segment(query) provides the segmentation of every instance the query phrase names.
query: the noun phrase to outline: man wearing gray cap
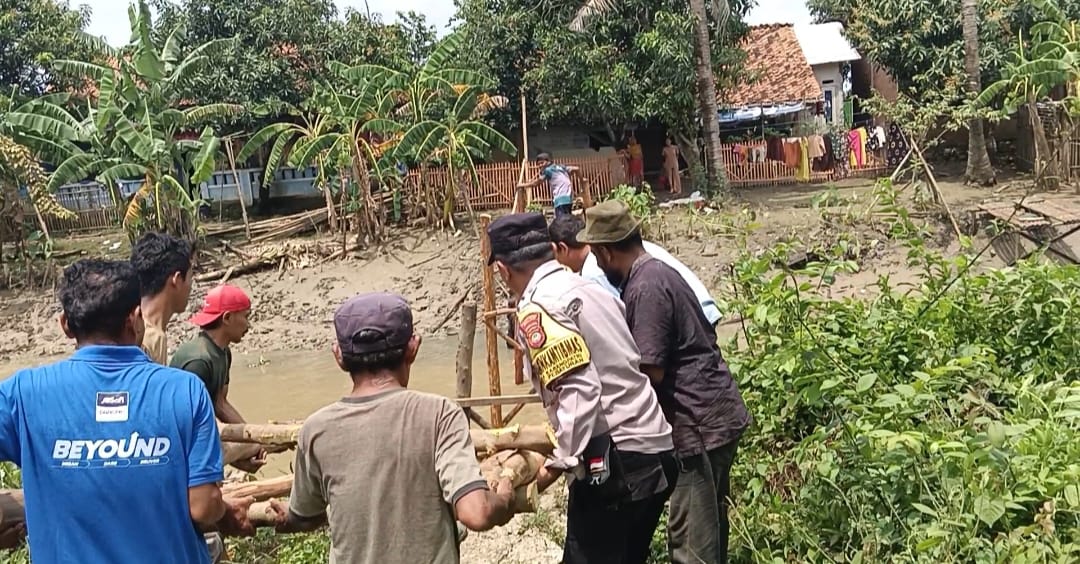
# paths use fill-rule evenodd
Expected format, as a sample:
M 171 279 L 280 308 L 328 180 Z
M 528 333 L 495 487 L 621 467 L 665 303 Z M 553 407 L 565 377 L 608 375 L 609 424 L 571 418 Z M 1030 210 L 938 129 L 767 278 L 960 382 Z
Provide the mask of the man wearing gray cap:
M 542 490 L 565 472 L 570 482 L 563 564 L 595 563 L 645 564 L 652 536 L 677 474 L 670 426 L 664 417 L 647 376 L 638 369 L 639 354 L 623 315 L 622 304 L 598 285 L 579 277 L 555 261 L 546 223 L 541 214 L 514 214 L 494 220 L 488 229 L 492 252 L 489 258 L 515 296 L 519 297 L 517 308 L 517 338 L 528 353 L 528 374 L 542 400 L 556 435 L 555 451 L 536 480 Z
M 308 417 L 299 433 L 289 509 L 276 505 L 280 533 L 311 531 L 329 522 L 332 547 L 331 561 L 336 564 L 431 563 L 458 563 L 460 551 L 455 519 L 476 532 L 504 524 L 512 517 L 513 488 L 509 479 L 503 478 L 492 493 L 482 476 L 463 410 L 447 398 L 405 389 L 422 339 L 414 333 L 412 315 L 406 300 L 395 294 L 375 293 L 356 296 L 343 304 L 333 316 L 337 340 L 333 350 L 338 365 L 352 376 L 352 393 Z

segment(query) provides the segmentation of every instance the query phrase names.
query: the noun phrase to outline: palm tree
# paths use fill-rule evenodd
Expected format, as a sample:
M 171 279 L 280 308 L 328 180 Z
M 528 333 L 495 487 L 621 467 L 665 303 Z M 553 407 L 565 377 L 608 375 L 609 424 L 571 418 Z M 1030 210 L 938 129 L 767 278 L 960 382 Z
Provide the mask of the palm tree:
M 197 202 L 193 190 L 214 172 L 220 139 L 211 128 L 202 124 L 212 120 L 241 113 L 244 108 L 230 104 L 199 105 L 180 96 L 184 88 L 207 62 L 211 51 L 230 44 L 232 40 L 213 40 L 196 48 L 182 58 L 179 50 L 184 28 L 182 24 L 173 29 L 159 49 L 151 38 L 152 18 L 145 1 L 128 9 L 134 39 L 120 51 L 101 44 L 102 56 L 111 62 L 109 66 L 83 61 L 58 60 L 54 63 L 59 69 L 80 73 L 94 82 L 98 95 L 88 103 L 87 117 L 80 125 L 79 138 L 90 146 L 89 151 L 79 151 L 62 161 L 50 178 L 49 189 L 92 176 L 111 187 L 119 204 L 121 199 L 115 189 L 119 181 L 141 178 L 144 184 L 127 204 L 124 223 L 133 241 L 143 230 L 154 228 L 194 239 L 198 223 Z
M 981 92 L 978 28 L 977 0 L 963 0 L 961 9 L 964 46 L 964 62 L 969 92 L 976 97 Z M 965 176 L 968 183 L 986 186 L 995 185 L 995 173 L 988 155 L 982 120 L 977 116 L 969 121 L 969 136 L 966 172 Z
M 718 115 L 719 115 L 715 77 L 713 73 L 708 11 L 705 0 L 688 0 L 690 13 L 694 20 L 694 48 L 697 89 L 698 113 L 702 123 L 706 153 L 706 172 L 709 188 L 723 188 L 726 182 L 725 170 L 721 156 Z M 570 25 L 573 31 L 583 31 L 587 19 L 607 13 L 615 9 L 622 0 L 586 0 L 585 4 L 581 7 Z M 711 0 L 713 15 L 721 34 L 725 29 L 730 13 L 730 7 L 727 0 Z

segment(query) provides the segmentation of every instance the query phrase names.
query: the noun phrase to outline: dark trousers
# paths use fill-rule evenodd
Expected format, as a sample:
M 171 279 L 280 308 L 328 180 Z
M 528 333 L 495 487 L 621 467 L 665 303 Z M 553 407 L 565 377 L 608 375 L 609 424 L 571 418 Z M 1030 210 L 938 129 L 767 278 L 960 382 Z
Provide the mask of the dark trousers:
M 728 444 L 696 456 L 679 459 L 680 472 L 675 490 L 672 494 L 668 522 L 668 541 L 672 564 L 726 564 L 728 560 L 729 521 L 728 514 L 730 487 L 730 472 L 736 455 L 738 439 Z
M 562 564 L 645 564 L 650 554 L 650 544 L 665 504 L 673 491 L 678 474 L 677 462 L 671 454 L 649 455 L 630 453 L 620 453 L 631 490 L 614 504 L 597 502 L 589 491 L 590 486 L 576 480 L 571 481 L 567 513 L 567 529 Z M 659 492 L 643 495 L 640 488 L 656 483 L 655 473 L 658 462 L 668 486 Z
M 563 216 L 567 216 L 572 215 L 572 204 L 565 204 L 565 205 L 554 206 L 555 217 L 558 218 Z

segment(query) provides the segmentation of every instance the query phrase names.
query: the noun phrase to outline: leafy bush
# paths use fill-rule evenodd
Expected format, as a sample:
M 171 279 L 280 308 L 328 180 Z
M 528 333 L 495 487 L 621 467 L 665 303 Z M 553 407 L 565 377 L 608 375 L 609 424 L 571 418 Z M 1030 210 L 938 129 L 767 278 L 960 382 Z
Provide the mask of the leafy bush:
M 798 272 L 775 269 L 789 250 L 779 245 L 760 257 L 743 256 L 734 268 L 738 294 L 726 303 L 746 319 L 739 335 L 724 350 L 756 423 L 743 438 L 733 480 L 737 492 L 732 517 L 732 557 L 739 562 L 1070 562 L 1080 561 L 1080 390 L 1076 360 L 1080 350 L 1080 268 L 1027 262 L 1012 268 L 974 272 L 974 256 L 946 259 L 924 246 L 925 235 L 901 214 L 888 232 L 908 238 L 909 262 L 922 272 L 911 288 L 895 289 L 886 276 L 877 281 L 875 299 L 827 300 L 817 290 L 837 271 L 855 268 L 840 257 L 816 263 Z

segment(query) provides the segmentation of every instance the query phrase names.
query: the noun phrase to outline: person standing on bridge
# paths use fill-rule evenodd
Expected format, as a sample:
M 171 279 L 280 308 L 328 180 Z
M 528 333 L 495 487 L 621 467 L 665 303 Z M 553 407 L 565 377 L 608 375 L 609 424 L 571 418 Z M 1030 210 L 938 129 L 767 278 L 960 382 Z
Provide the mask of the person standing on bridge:
M 193 249 L 190 242 L 162 233 L 151 232 L 144 235 L 133 247 L 130 260 L 139 277 L 141 292 L 141 309 L 145 327 L 142 348 L 153 361 L 163 365 L 168 365 L 167 326 L 174 316 L 186 310 L 191 292 L 193 279 Z
M 739 439 L 752 420 L 719 349 L 715 330 L 699 306 L 699 302 L 689 284 L 676 270 L 647 253 L 640 235 L 641 221 L 633 217 L 624 201 L 610 200 L 586 210 L 586 226 L 576 239 L 591 246 L 598 263 L 612 285 L 622 290 L 626 319 L 641 354 L 641 366 L 656 388 L 662 408 L 673 428 L 673 438 L 681 472 L 672 495 L 668 520 L 668 536 L 671 561 L 677 564 L 726 563 L 729 531 L 728 512 L 731 471 Z
M 203 308 L 191 318 L 191 323 L 202 329 L 197 336 L 179 347 L 170 361 L 170 365 L 195 374 L 205 385 L 212 399 L 217 419 L 226 424 L 244 424 L 245 420 L 229 400 L 229 387 L 232 358 L 230 345 L 239 343 L 250 329 L 249 316 L 252 301 L 243 290 L 235 286 L 224 284 L 213 289 L 207 294 Z M 244 471 L 254 473 L 266 463 L 266 451 L 258 445 L 236 445 L 230 443 L 225 446 L 225 459 L 230 460 L 232 465 Z
M 577 236 L 584 228 L 584 222 L 578 217 L 570 216 L 557 218 L 550 223 L 549 232 L 558 261 L 583 277 L 599 284 L 611 294 L 621 299 L 621 291 L 610 283 L 602 269 L 597 265 L 597 261 L 589 245 L 578 241 Z M 703 283 L 688 267 L 661 247 L 648 241 L 642 241 L 644 248 L 649 254 L 675 269 L 692 289 L 703 312 L 711 325 L 715 326 L 723 317 L 716 303 Z
M 88 259 L 75 262 L 63 271 L 59 296 L 62 307 L 60 323 L 64 333 L 76 341 L 76 352 L 66 360 L 37 368 L 22 370 L 0 384 L 0 460 L 13 462 L 21 467 L 31 556 L 35 564 L 146 562 L 209 564 L 210 558 L 201 531 L 224 530 L 253 534 L 246 513 L 253 499 L 234 500 L 231 504 L 222 498 L 223 465 L 212 405 L 203 385 L 188 373 L 153 363 L 139 347 L 144 331 L 140 308 L 140 281 L 131 263 Z
M 491 223 L 488 230 L 492 250 L 489 259 L 517 299 L 517 338 L 528 354 L 527 370 L 555 431 L 556 444 L 553 456 L 537 475 L 537 487 L 543 491 L 560 475 L 567 472 L 570 482 L 563 564 L 608 562 L 644 564 L 648 558 L 651 539 L 677 474 L 672 452 L 671 429 L 662 412 L 647 377 L 638 369 L 638 354 L 618 300 L 594 284 L 579 277 L 555 261 L 547 224 L 541 213 L 504 215 Z
M 482 475 L 463 410 L 448 398 L 409 390 L 410 371 L 422 341 L 413 331 L 413 316 L 405 299 L 395 294 L 373 293 L 355 296 L 339 307 L 334 316 L 336 341 L 333 352 L 339 367 L 350 374 L 353 385 L 350 394 L 307 418 L 299 431 L 292 489 L 288 508 L 274 502 L 281 533 L 311 531 L 329 522 L 332 549 L 331 561 L 336 564 L 459 563 L 459 538 L 455 519 L 476 532 L 505 524 L 512 516 L 513 487 L 509 478 L 502 478 L 492 493 Z

